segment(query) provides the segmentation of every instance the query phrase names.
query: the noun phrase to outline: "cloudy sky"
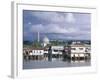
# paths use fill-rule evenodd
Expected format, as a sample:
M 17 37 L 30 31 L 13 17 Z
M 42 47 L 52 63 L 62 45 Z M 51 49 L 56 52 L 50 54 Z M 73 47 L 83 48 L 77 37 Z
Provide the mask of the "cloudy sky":
M 69 40 L 90 40 L 91 36 L 91 14 L 87 13 L 81 13 L 65 12 L 58 12 L 36 11 L 27 10 L 23 10 L 23 34 L 24 34 L 23 36 L 24 40 L 30 40 L 32 41 L 37 39 L 37 32 L 41 33 L 40 34 L 40 39 L 42 40 L 44 36 L 48 37 L 48 38 L 53 40 L 54 39 Z

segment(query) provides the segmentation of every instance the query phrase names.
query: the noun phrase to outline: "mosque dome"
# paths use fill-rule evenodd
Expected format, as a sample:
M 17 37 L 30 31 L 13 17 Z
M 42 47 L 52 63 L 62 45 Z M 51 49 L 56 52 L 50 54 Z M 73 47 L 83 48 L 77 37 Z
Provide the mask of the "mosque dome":
M 46 37 L 43 38 L 43 43 L 49 44 L 49 39 Z

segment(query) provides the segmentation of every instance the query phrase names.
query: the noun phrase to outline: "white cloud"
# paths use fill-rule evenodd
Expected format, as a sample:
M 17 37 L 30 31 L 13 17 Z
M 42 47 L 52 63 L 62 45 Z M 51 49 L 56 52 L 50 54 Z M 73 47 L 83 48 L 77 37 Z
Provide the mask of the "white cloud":
M 55 24 L 49 24 L 47 25 L 46 26 L 46 32 L 49 33 L 47 32 L 52 33 L 67 33 L 68 31 L 60 26 L 61 25 Z
M 32 25 L 30 29 L 31 32 L 39 32 L 37 31 L 42 32 L 43 32 L 45 27 L 41 24 L 36 24 L 38 25 Z
M 32 27 L 30 29 L 31 32 L 37 32 L 38 31 L 42 33 L 74 33 L 78 32 L 78 29 L 73 27 L 74 28 L 71 27 L 65 28 L 57 24 L 49 24 L 45 25 L 41 24 L 36 24 L 38 25 L 32 25 Z M 66 27 L 67 27 L 67 26 L 66 25 Z
M 38 31 L 42 33 L 64 33 L 69 32 L 58 25 L 56 24 L 55 24 L 41 25 L 43 24 L 36 24 L 38 25 L 33 25 L 30 29 L 31 32 L 37 32 Z
M 77 39 L 87 35 L 90 35 L 90 25 L 88 30 L 87 28 L 87 25 L 84 25 L 76 24 L 77 22 L 75 18 L 76 16 L 75 17 L 74 13 L 64 13 L 50 12 L 32 12 L 32 15 L 36 17 L 38 20 L 39 18 L 40 23 L 39 21 L 38 23 L 31 26 L 30 28 L 30 32 L 36 32 L 38 31 L 42 33 L 66 33 L 66 35 L 59 35 L 55 37 L 60 38 L 67 39 L 65 38 L 70 39 L 75 39 L 75 38 Z M 84 30 L 83 28 L 84 26 Z M 86 31 L 85 29 L 86 27 Z
M 78 31 L 78 29 L 76 28 L 72 28 L 72 27 L 68 29 L 69 33 L 74 33 Z
M 67 27 L 66 25 L 67 28 L 66 29 L 61 26 L 57 24 L 49 24 L 45 25 L 41 24 L 36 24 L 38 25 L 32 25 L 30 28 L 30 32 L 38 32 L 39 31 L 41 33 L 58 33 L 60 34 L 55 34 L 51 36 L 56 39 L 56 38 L 59 39 L 82 39 L 86 38 L 86 39 L 90 38 L 89 34 L 90 36 L 90 31 L 87 31 L 81 30 L 77 28 L 71 27 Z M 27 33 L 24 34 L 27 35 Z
M 40 19 L 52 22 L 58 22 L 62 21 L 64 17 L 56 12 L 33 12 L 32 15 L 38 17 L 36 18 Z
M 75 22 L 75 18 L 73 13 L 65 13 L 51 12 L 32 12 L 32 15 L 38 18 L 38 19 L 47 21 L 51 23 L 66 23 L 66 22 L 70 23 L 74 23 Z
M 75 21 L 75 18 L 73 14 L 74 13 L 67 13 L 65 17 L 67 22 L 72 23 L 76 22 Z

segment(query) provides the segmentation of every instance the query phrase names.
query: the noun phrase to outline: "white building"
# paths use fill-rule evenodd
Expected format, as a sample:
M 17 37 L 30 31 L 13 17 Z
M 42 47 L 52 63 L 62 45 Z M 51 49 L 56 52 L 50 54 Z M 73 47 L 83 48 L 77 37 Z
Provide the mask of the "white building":
M 85 57 L 90 55 L 91 51 L 91 49 L 90 45 L 84 44 L 74 44 L 70 45 L 70 51 L 71 57 Z
M 59 46 L 51 46 L 51 48 L 53 56 L 60 55 L 62 56 L 63 50 L 66 50 L 67 54 L 67 57 L 68 55 L 71 59 L 74 58 L 78 58 L 78 59 L 82 57 L 83 58 L 88 58 L 86 57 L 90 58 L 91 52 L 91 46 L 86 44 L 83 44 L 79 42 L 78 43 L 74 42 L 72 44 L 67 46 L 68 47 L 61 46 L 57 45 Z M 48 44 L 49 44 L 49 40 L 46 36 L 43 40 L 43 44 L 44 48 L 37 48 L 31 49 L 30 56 L 38 56 L 47 57 L 48 55 L 48 48 L 44 47 Z
M 52 54 L 62 54 L 62 50 L 64 49 L 64 46 L 53 46 L 51 48 L 52 50 Z
M 43 55 L 44 54 L 44 50 L 42 49 L 33 49 L 32 51 L 32 55 Z
M 52 52 L 52 54 L 62 54 L 62 50 L 64 49 L 64 46 L 51 46 Z M 47 54 L 48 54 L 48 48 L 46 49 L 44 49 L 44 53 Z

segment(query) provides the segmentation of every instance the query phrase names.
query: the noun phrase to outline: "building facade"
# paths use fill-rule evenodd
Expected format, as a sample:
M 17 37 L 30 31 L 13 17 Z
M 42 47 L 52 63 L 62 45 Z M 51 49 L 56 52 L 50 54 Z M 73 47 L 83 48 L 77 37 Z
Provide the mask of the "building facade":
M 77 59 L 81 59 L 90 58 L 91 50 L 91 46 L 86 44 L 71 44 L 69 47 L 69 55 L 71 59 L 76 58 Z

